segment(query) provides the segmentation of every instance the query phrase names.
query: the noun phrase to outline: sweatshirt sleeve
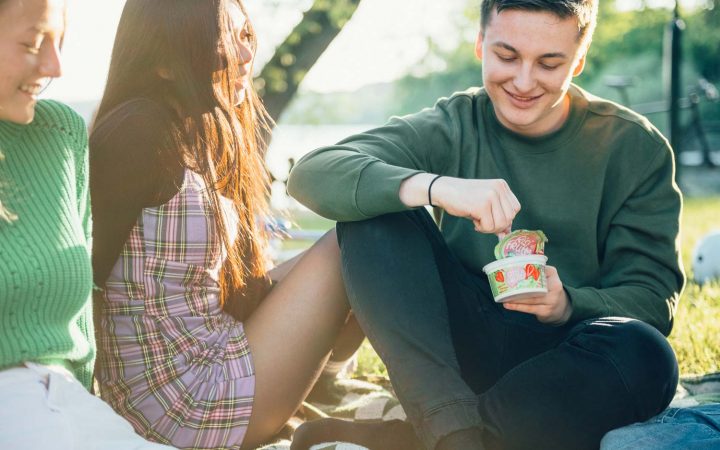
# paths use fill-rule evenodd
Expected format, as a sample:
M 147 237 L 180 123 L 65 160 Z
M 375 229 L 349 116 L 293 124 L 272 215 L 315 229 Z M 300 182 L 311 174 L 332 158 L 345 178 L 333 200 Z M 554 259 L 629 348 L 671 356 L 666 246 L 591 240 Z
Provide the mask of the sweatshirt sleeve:
M 672 153 L 666 143 L 649 165 L 639 184 L 612 219 L 604 248 L 604 255 L 601 266 L 601 288 L 583 287 L 579 288 L 565 287 L 573 307 L 573 321 L 606 316 L 619 316 L 635 318 L 650 324 L 666 335 L 670 334 L 679 297 L 685 282 L 685 278 L 680 257 L 679 234 L 682 199 L 674 180 L 675 173 Z
M 391 118 L 385 125 L 348 138 L 335 145 L 318 149 L 303 157 L 292 170 L 288 182 L 288 193 L 319 215 L 338 221 L 357 221 L 388 213 L 410 209 L 399 199 L 400 184 L 406 179 L 421 172 L 441 173 L 448 164 L 448 153 L 457 148 L 463 108 L 470 108 L 473 97 L 466 95 L 457 95 L 447 99 L 442 99 L 433 107 L 409 116 Z

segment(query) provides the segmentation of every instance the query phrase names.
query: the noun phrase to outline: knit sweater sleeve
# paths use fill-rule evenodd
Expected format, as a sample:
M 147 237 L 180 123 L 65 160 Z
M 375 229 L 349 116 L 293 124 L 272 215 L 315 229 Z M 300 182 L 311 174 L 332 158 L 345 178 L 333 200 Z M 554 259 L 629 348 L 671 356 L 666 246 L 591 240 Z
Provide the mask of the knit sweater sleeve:
M 77 126 L 78 131 L 75 144 L 76 154 L 75 162 L 76 168 L 76 191 L 79 217 L 81 218 L 84 233 L 87 240 L 87 246 L 89 254 L 91 254 L 92 246 L 92 221 L 91 206 L 89 184 L 89 166 L 88 143 L 87 129 L 81 118 L 77 117 L 82 122 Z
M 457 94 L 452 97 L 439 100 L 435 106 L 412 115 L 392 118 L 383 126 L 348 138 L 335 145 L 318 149 L 302 158 L 293 169 L 288 180 L 288 192 L 302 203 L 319 214 L 334 220 L 347 221 L 361 220 L 379 215 L 408 209 L 399 198 L 400 185 L 406 179 L 420 172 L 440 173 L 452 161 L 448 154 L 457 147 L 463 120 L 470 116 L 461 112 L 472 104 L 474 97 L 464 94 Z
M 76 137 L 74 145 L 75 151 L 75 163 L 76 189 L 78 212 L 86 242 L 88 257 L 92 256 L 92 221 L 89 185 L 89 164 L 87 128 L 83 120 L 77 114 L 73 114 L 74 129 L 78 131 L 72 134 Z M 93 340 L 94 334 L 93 306 L 92 301 L 88 301 L 79 315 L 77 321 L 77 325 L 88 338 Z M 81 367 L 75 372 L 83 385 L 92 386 L 92 373 L 95 357 L 95 346 L 93 345 L 85 361 L 80 361 Z
M 609 233 L 605 242 L 603 260 L 601 266 L 600 288 L 584 287 L 577 288 L 565 287 L 573 306 L 573 320 L 607 316 L 632 317 L 649 323 L 666 335 L 670 333 L 678 300 L 685 281 L 680 259 L 679 236 L 679 217 L 681 209 L 681 195 L 674 182 L 674 169 L 673 156 L 666 142 L 650 163 L 629 197 L 612 219 Z

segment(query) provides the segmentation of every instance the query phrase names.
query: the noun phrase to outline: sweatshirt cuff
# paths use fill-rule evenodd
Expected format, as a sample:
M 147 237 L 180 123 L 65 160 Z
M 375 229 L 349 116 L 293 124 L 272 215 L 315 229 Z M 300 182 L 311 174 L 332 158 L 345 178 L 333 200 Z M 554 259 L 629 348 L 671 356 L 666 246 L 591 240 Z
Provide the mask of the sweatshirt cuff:
M 569 322 L 576 323 L 588 319 L 603 317 L 610 315 L 607 307 L 601 295 L 594 288 L 578 288 L 563 286 L 566 292 L 573 310 Z
M 374 162 L 364 168 L 357 183 L 356 198 L 356 204 L 359 211 L 367 217 L 371 217 L 394 212 L 405 211 L 411 209 L 402 202 L 399 197 L 399 191 L 402 181 L 423 171 L 384 164 L 380 162 Z

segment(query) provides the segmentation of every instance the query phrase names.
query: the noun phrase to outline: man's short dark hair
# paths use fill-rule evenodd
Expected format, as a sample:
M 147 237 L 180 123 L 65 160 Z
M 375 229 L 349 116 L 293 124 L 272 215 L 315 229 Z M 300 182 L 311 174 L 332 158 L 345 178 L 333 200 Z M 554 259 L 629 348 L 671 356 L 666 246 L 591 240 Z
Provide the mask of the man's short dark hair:
M 481 5 L 481 31 L 484 32 L 492 16 L 493 10 L 495 10 L 499 13 L 505 10 L 522 10 L 544 12 L 552 13 L 562 19 L 575 17 L 578 21 L 579 40 L 591 37 L 595 27 L 597 19 L 598 0 L 482 0 Z

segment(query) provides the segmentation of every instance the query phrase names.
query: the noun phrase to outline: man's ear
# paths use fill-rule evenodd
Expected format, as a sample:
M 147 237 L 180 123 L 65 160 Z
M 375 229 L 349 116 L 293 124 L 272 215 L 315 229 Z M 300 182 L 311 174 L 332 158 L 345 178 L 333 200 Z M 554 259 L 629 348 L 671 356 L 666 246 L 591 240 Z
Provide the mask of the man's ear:
M 482 31 L 480 31 L 477 36 L 475 46 L 475 53 L 476 57 L 480 60 L 482 60 L 483 52 L 482 48 L 483 40 L 483 35 Z
M 577 62 L 577 63 L 573 71 L 573 77 L 576 77 L 580 75 L 583 71 L 585 66 L 587 53 L 587 49 Z

